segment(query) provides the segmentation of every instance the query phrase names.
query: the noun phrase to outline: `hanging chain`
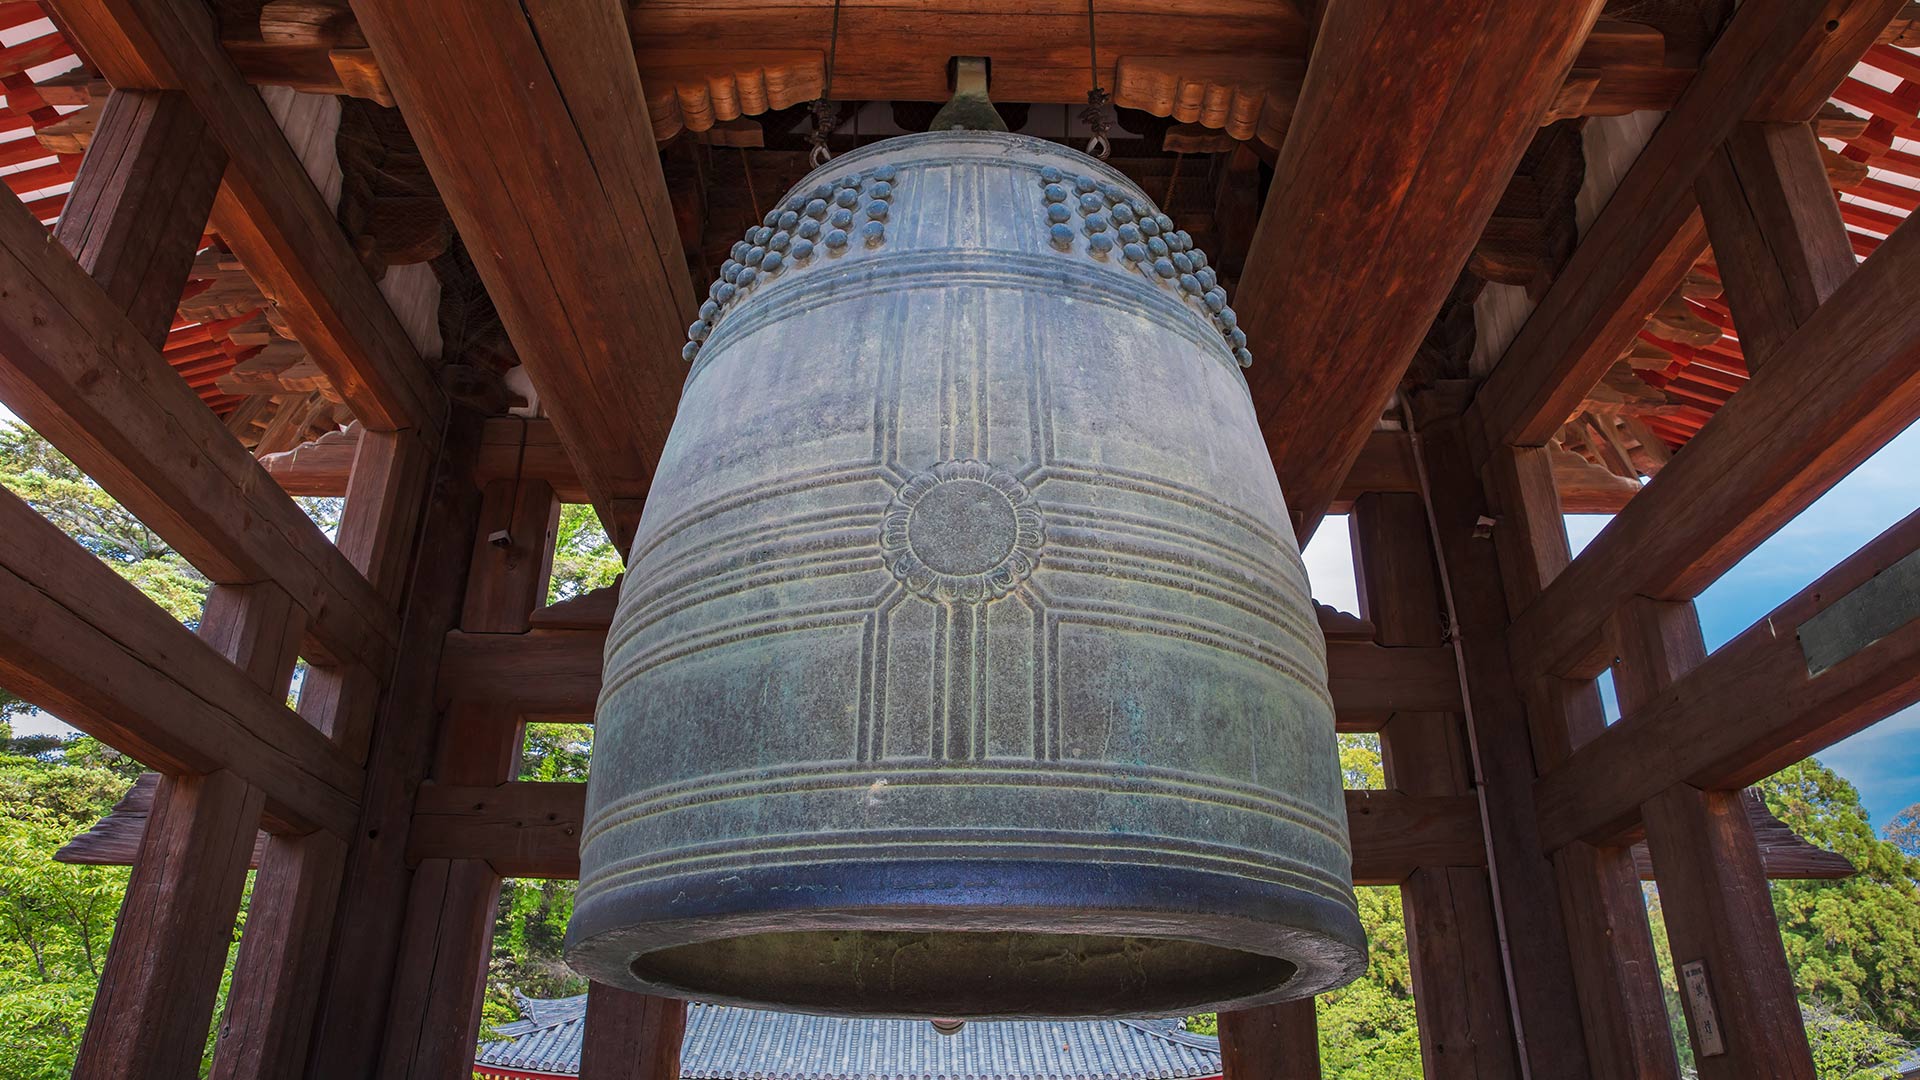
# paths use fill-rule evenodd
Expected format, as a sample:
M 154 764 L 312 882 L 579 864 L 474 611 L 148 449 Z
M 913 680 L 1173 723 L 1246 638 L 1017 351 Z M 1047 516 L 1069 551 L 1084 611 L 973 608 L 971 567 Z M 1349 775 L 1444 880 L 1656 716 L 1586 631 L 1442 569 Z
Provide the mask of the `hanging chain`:
M 1108 159 L 1111 148 L 1108 136 L 1110 124 L 1106 107 L 1110 100 L 1109 94 L 1100 84 L 1094 17 L 1094 0 L 1088 0 L 1088 19 L 1090 62 L 1090 89 L 1087 96 L 1087 104 L 1080 114 L 1080 118 L 1093 132 L 1085 147 L 1085 152 L 1102 160 Z
M 824 78 L 823 94 L 810 105 L 815 126 L 808 138 L 812 148 L 809 157 L 812 167 L 817 168 L 825 164 L 832 156 L 827 140 L 839 122 L 839 105 L 832 101 L 832 87 L 837 50 L 837 42 L 841 5 L 841 0 L 834 0 L 828 56 Z

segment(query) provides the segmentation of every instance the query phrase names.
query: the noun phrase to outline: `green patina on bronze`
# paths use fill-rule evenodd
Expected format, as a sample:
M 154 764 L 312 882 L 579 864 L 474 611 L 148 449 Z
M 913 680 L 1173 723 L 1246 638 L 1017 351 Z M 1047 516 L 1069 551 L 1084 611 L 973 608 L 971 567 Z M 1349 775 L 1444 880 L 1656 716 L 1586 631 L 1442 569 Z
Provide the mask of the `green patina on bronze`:
M 891 139 L 835 161 L 806 180 L 737 246 L 689 335 L 693 369 L 644 514 L 610 635 L 569 959 L 591 978 L 649 992 L 852 1015 L 1026 1017 L 1173 1013 L 1302 997 L 1343 984 L 1363 967 L 1323 650 L 1289 520 L 1239 368 L 1251 355 L 1205 257 L 1123 176 L 1072 150 L 1021 136 L 955 131 Z

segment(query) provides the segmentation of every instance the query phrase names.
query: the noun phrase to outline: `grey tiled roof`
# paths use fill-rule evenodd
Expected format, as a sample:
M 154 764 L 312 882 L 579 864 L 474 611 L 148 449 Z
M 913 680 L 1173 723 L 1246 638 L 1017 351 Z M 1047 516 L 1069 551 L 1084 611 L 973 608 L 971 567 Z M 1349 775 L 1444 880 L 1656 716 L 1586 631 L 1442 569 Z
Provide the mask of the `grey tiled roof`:
M 1218 1040 L 1184 1031 L 1176 1020 L 972 1021 L 954 1036 L 938 1035 L 927 1022 L 828 1018 L 696 1003 L 690 1006 L 682 1057 L 683 1080 L 1176 1080 L 1219 1076 L 1221 1069 Z M 523 1019 L 496 1029 L 503 1038 L 480 1045 L 476 1066 L 568 1077 L 578 1074 L 586 1007 L 585 995 L 550 1001 L 522 999 Z

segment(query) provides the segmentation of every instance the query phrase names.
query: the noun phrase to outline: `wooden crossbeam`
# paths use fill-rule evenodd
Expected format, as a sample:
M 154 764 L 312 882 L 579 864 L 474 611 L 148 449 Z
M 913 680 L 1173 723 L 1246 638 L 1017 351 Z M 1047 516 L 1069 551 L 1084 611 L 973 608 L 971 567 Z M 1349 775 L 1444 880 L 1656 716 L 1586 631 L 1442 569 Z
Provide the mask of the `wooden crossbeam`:
M 524 5 L 463 3 L 456 0 L 360 0 L 354 8 L 398 104 L 543 403 L 609 533 L 625 550 L 673 417 L 685 371 L 681 352 L 695 300 L 624 19 L 624 5 L 608 0 L 535 0 Z
M 1729 137 L 1701 173 L 1695 188 L 1739 339 L 1740 350 L 1749 371 L 1760 369 L 1792 334 L 1854 272 L 1856 261 L 1822 158 L 1824 149 L 1808 124 L 1743 124 Z
M 1629 169 L 1568 263 L 1495 368 L 1476 398 L 1475 409 L 1494 443 L 1544 446 L 1631 342 L 1656 307 L 1670 296 L 1707 245 L 1694 197 L 1694 180 L 1743 118 L 1767 121 L 1807 121 L 1899 6 L 1901 0 L 1764 0 L 1740 5 L 1691 83 Z
M 261 791 L 229 771 L 200 776 L 168 776 L 160 782 L 139 858 L 135 860 L 72 1075 L 81 1080 L 107 1080 L 136 1075 L 185 1077 L 197 1074 L 243 889 L 261 803 Z
M 384 671 L 397 635 L 397 619 L 367 582 L 289 497 L 279 490 L 104 290 L 58 245 L 14 196 L 0 194 L 0 289 L 9 301 L 0 307 L 0 399 L 216 583 L 278 582 L 309 615 L 318 652 Z
M 534 629 L 526 633 L 449 633 L 441 658 L 439 683 L 442 700 L 500 702 L 545 719 L 590 719 L 600 690 L 606 632 L 604 624 L 590 629 Z M 1328 647 L 1329 676 L 1337 715 L 1344 730 L 1375 730 L 1394 712 L 1459 710 L 1461 706 L 1458 677 L 1451 648 L 1387 648 L 1367 642 L 1329 641 Z
M 179 89 L 189 96 L 233 161 L 225 183 L 225 209 L 215 209 L 221 233 L 282 307 L 297 336 L 364 424 L 381 429 L 411 428 L 436 439 L 445 413 L 444 397 L 387 302 L 354 255 L 344 235 L 258 93 L 245 80 L 217 41 L 213 14 L 197 0 L 50 0 L 50 6 L 72 37 L 117 89 Z
M 482 483 L 497 479 L 536 480 L 550 485 L 562 502 L 580 504 L 590 500 L 550 421 L 545 418 L 494 417 L 485 421 L 474 478 Z M 261 464 L 290 496 L 339 497 L 347 493 L 349 476 L 362 436 L 360 429 L 352 426 L 283 452 L 262 457 Z
M 1326 7 L 1288 138 L 1281 152 L 1235 301 L 1255 356 L 1248 383 L 1284 490 L 1306 537 L 1333 500 L 1491 214 L 1601 9 L 1595 0 L 1558 4 L 1490 0 L 1429 6 L 1415 14 L 1384 0 L 1337 0 Z M 1361 72 L 1394 71 L 1392 79 L 1355 78 Z
M 1642 807 L 1647 847 L 1657 879 L 1666 932 L 1682 988 L 1681 1005 L 1688 1019 L 1702 1080 L 1740 1080 L 1762 1073 L 1788 1080 L 1814 1080 L 1814 1069 L 1746 797 L 1740 790 L 1703 790 L 1680 782 L 1652 797 Z M 1636 599 L 1615 613 L 1612 632 L 1619 653 L 1613 676 L 1622 711 L 1639 713 L 1667 687 L 1703 662 L 1707 651 L 1693 603 Z
M 487 786 L 481 799 L 491 810 L 476 806 L 473 817 L 465 824 L 442 823 L 444 832 L 428 834 L 427 844 L 446 844 L 446 852 L 458 854 L 467 829 L 485 832 L 487 844 L 513 845 L 511 851 L 529 854 L 498 854 L 503 865 L 539 866 L 546 846 L 569 842 L 540 835 L 548 831 L 575 829 L 578 821 L 545 818 L 548 809 L 540 800 Z M 85 832 L 78 834 L 55 855 L 59 861 L 82 865 L 132 866 L 151 810 L 157 774 L 147 773 L 113 809 Z M 1748 809 L 1769 879 L 1834 880 L 1850 877 L 1857 870 L 1844 857 L 1814 846 L 1768 812 L 1757 797 L 1748 796 Z M 1643 880 L 1654 880 L 1652 865 L 1643 843 L 1631 850 L 1636 874 Z M 428 803 L 436 807 L 454 807 L 458 797 L 440 789 L 432 793 Z M 252 865 L 264 865 L 268 833 L 257 834 Z M 1484 864 L 1483 856 L 1475 856 L 1474 867 Z M 300 840 L 310 840 L 325 835 L 316 833 Z M 1457 852 L 1471 854 L 1462 843 Z
M 352 832 L 361 784 L 360 770 L 285 704 L 9 492 L 0 499 L 0 607 L 9 613 L 0 623 L 0 682 L 30 701 L 148 765 L 175 775 L 226 772 L 265 792 L 267 813 L 280 831 L 303 832 L 318 827 L 342 836 Z
M 481 787 L 428 783 L 419 788 L 409 842 L 410 859 L 486 859 L 504 876 L 571 879 L 578 877 L 580 832 L 584 813 L 585 784 L 561 782 L 515 782 Z M 1354 847 L 1354 873 L 1357 884 L 1399 884 L 1417 866 L 1484 865 L 1476 800 L 1470 796 L 1415 797 L 1392 791 L 1347 791 L 1347 814 Z
M 1533 671 L 1591 677 L 1608 659 L 1598 634 L 1603 619 L 1633 595 L 1689 600 L 1920 415 L 1920 306 L 1912 303 L 1913 283 L 1920 274 L 1920 227 L 1909 224 L 1900 229 L 1818 309 L 1641 494 L 1632 501 L 1513 623 L 1514 658 Z
M 1578 751 L 1535 785 L 1542 840 L 1551 848 L 1582 839 L 1596 843 L 1618 842 L 1633 835 L 1642 803 L 1680 782 L 1704 789 L 1731 789 L 1751 784 L 1920 699 L 1920 611 L 1913 582 L 1920 581 L 1920 513 L 1916 511 L 1755 624 Z

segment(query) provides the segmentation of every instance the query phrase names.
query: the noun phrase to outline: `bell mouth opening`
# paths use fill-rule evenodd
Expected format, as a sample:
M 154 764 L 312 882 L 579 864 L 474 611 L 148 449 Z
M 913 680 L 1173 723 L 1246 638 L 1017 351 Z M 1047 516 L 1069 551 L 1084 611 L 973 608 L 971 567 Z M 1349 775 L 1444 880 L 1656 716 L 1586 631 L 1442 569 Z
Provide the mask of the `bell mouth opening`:
M 797 1010 L 888 1016 L 959 1016 L 1174 1015 L 1203 1010 L 1220 1001 L 1262 995 L 1292 980 L 1298 967 L 1284 958 L 1192 941 L 1159 937 L 1010 931 L 928 931 L 827 929 L 767 932 L 707 940 L 645 952 L 629 964 L 632 974 L 645 984 L 673 987 L 695 998 L 772 1000 Z

